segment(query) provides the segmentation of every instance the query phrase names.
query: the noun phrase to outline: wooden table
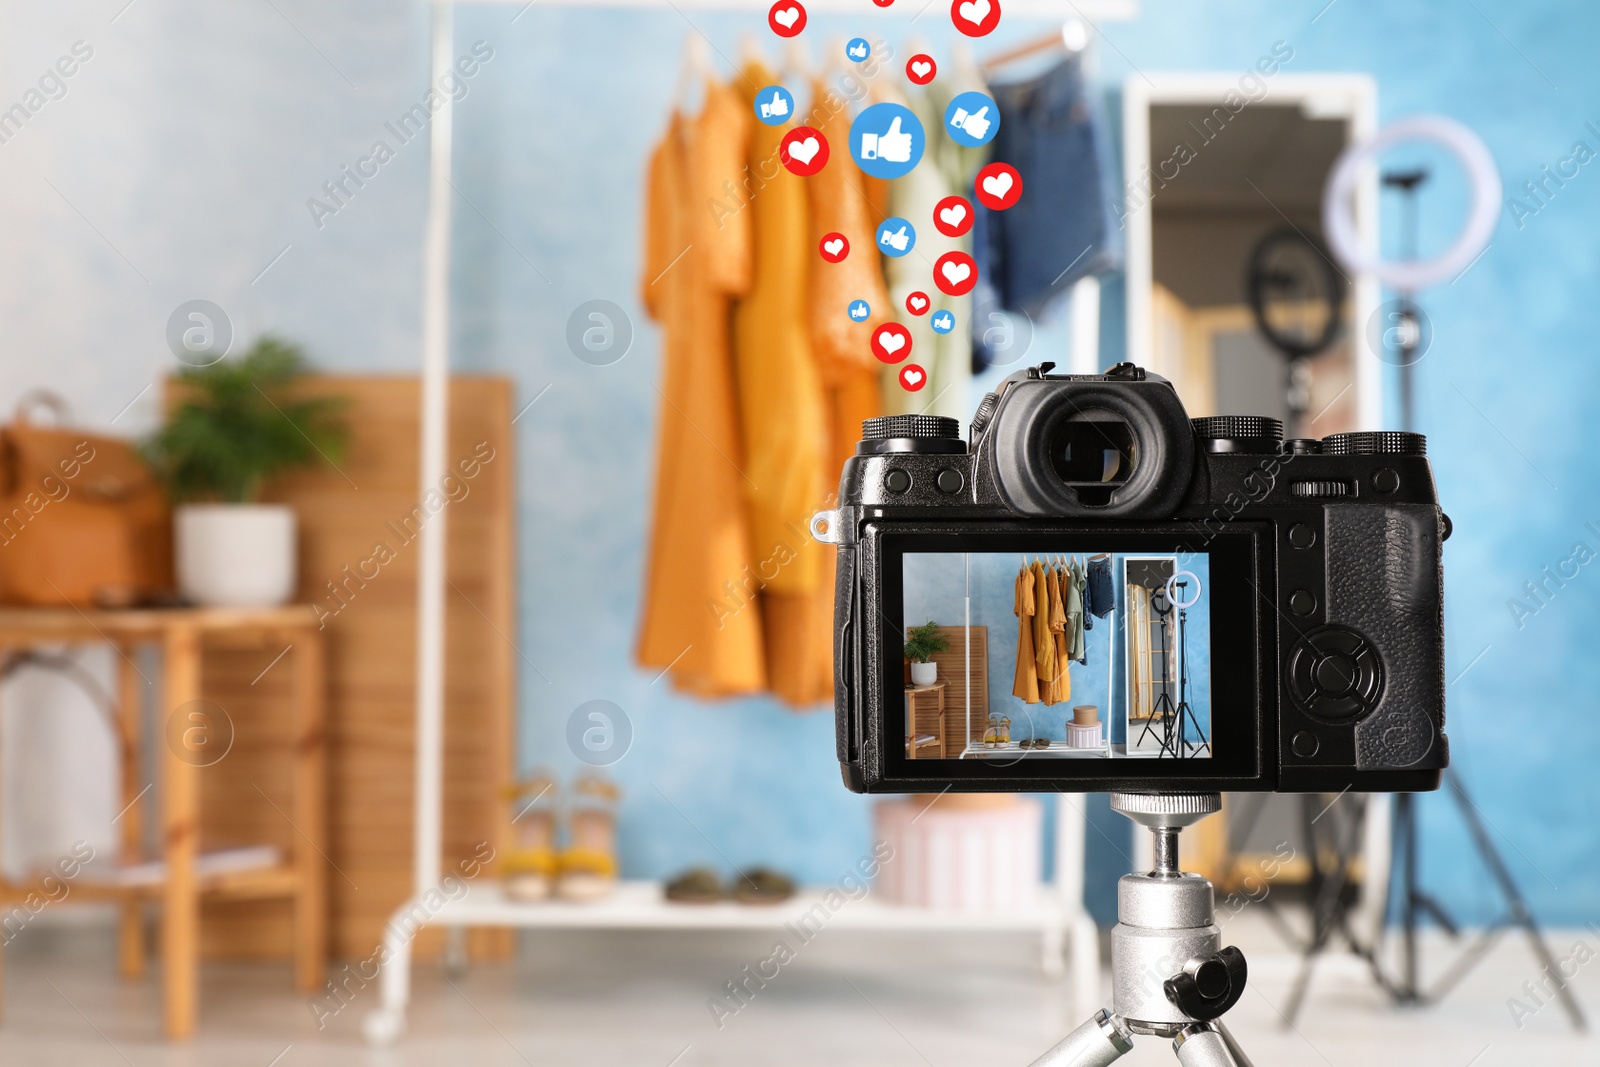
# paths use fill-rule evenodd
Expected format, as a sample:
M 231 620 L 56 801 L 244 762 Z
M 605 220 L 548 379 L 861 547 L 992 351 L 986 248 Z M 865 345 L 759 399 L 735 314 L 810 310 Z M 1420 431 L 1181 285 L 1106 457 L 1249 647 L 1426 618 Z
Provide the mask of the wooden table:
M 119 654 L 118 714 L 123 810 L 120 817 L 124 862 L 140 860 L 151 779 L 141 775 L 143 685 L 147 683 L 133 657 L 139 646 L 157 646 L 165 659 L 157 708 L 165 742 L 155 747 L 162 786 L 161 839 L 167 877 L 158 885 L 134 888 L 74 883 L 70 899 L 120 901 L 119 964 L 124 976 L 139 977 L 146 971 L 141 908 L 150 898 L 160 901 L 164 1031 L 170 1039 L 191 1036 L 197 1016 L 200 902 L 204 899 L 292 898 L 295 915 L 294 961 L 297 988 L 311 992 L 323 985 L 326 960 L 325 669 L 322 636 L 311 608 L 301 605 L 266 609 L 152 609 L 0 608 L 0 652 L 57 644 L 109 642 Z M 201 698 L 201 657 L 206 646 L 283 648 L 281 669 L 293 669 L 293 800 L 284 813 L 296 831 L 290 858 L 279 865 L 199 878 L 194 867 L 199 848 L 200 770 L 220 756 L 205 746 L 232 739 L 201 705 L 181 711 Z M 0 895 L 16 900 L 30 888 L 0 884 Z

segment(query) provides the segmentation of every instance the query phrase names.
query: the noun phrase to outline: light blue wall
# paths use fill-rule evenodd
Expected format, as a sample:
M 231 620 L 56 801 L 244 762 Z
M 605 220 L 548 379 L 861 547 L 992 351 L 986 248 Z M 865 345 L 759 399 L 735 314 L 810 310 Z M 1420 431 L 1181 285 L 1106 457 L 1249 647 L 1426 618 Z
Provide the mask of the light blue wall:
M 458 367 L 514 374 L 524 399 L 551 388 L 521 422 L 522 650 L 551 681 L 523 674 L 522 760 L 575 770 L 562 738 L 568 713 L 596 696 L 622 704 L 638 729 L 634 749 L 616 768 L 625 788 L 622 853 L 628 874 L 657 876 L 690 862 L 776 862 L 809 879 L 834 879 L 868 846 L 868 803 L 839 787 L 828 715 L 797 716 L 764 700 L 709 706 L 679 699 L 631 665 L 659 369 L 658 337 L 637 312 L 641 166 L 669 108 L 685 23 L 676 11 L 584 11 L 534 4 L 465 8 L 458 19 L 461 50 L 483 37 L 497 50 L 457 111 L 454 342 Z M 41 383 L 72 393 L 87 421 L 129 430 L 150 424 L 153 394 L 139 391 L 173 366 L 161 336 L 178 302 L 201 295 L 223 304 L 246 337 L 270 326 L 302 340 L 330 368 L 415 368 L 425 159 L 414 143 L 319 230 L 304 203 L 426 90 L 426 9 L 421 3 L 339 0 L 220 5 L 183 0 L 100 1 L 0 7 L 0 105 L 12 104 L 75 39 L 91 41 L 96 58 L 0 152 L 5 238 L 0 244 L 0 406 Z M 1506 214 L 1490 252 L 1459 281 L 1424 294 L 1437 339 L 1420 372 L 1421 417 L 1456 534 L 1447 548 L 1451 734 L 1454 756 L 1535 907 L 1553 923 L 1600 919 L 1600 824 L 1587 816 L 1600 796 L 1589 762 L 1600 755 L 1600 662 L 1592 653 L 1600 612 L 1600 567 L 1583 567 L 1519 625 L 1506 603 L 1583 541 L 1600 550 L 1592 408 L 1600 379 L 1595 350 L 1600 164 L 1590 164 L 1520 227 Z M 1590 5 L 1479 0 L 1193 3 L 1147 0 L 1137 23 L 1107 25 L 1098 81 L 1104 89 L 1157 69 L 1243 71 L 1280 39 L 1296 49 L 1289 71 L 1367 71 L 1377 76 L 1381 117 L 1442 110 L 1482 133 L 1513 190 L 1565 156 L 1600 115 L 1599 13 Z M 1495 902 L 1446 801 L 1427 798 L 1425 872 L 1438 893 L 1469 918 L 1488 918 Z M 598 296 L 622 303 L 640 328 L 633 352 L 612 368 L 589 368 L 564 349 L 563 324 L 576 304 Z M 728 57 L 760 17 L 686 11 Z M 1092 833 L 1091 884 L 1108 885 L 1126 832 L 1099 806 L 1109 838 Z M 1431 201 L 1424 211 L 1425 246 L 1438 247 L 1461 204 Z M 914 4 L 862 21 L 901 44 Z M 1120 283 L 1107 283 L 1105 355 L 1118 353 Z M 949 43 L 936 7 L 916 23 L 942 58 Z M 817 17 L 807 37 L 848 36 L 856 21 Z M 1011 18 L 991 48 L 1050 27 Z M 1061 323 L 1042 330 L 1034 356 L 1060 356 Z

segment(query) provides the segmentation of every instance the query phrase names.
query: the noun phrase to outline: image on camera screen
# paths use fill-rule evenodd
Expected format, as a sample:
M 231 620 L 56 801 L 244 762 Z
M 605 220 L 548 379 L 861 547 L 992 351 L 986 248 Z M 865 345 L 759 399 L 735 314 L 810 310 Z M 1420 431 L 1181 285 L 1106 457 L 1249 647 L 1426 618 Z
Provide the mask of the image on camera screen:
M 902 557 L 905 755 L 909 759 L 1207 759 L 1212 757 L 1210 568 L 1206 552 L 1102 552 L 1096 553 L 908 552 Z

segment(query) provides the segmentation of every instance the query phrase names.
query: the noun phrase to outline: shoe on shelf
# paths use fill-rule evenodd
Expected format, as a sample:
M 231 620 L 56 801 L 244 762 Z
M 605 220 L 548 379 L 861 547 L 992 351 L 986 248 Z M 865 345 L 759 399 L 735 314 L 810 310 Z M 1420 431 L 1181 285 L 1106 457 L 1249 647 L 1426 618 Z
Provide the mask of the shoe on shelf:
M 616 842 L 616 811 L 621 792 L 613 782 L 597 774 L 585 774 L 570 786 L 573 798 L 569 818 L 568 846 L 557 857 L 559 875 L 555 888 L 556 894 L 564 900 L 586 902 L 603 898 L 613 890 L 617 879 Z
M 665 884 L 664 895 L 668 901 L 686 904 L 713 904 L 725 898 L 725 891 L 717 872 L 705 867 L 695 867 L 678 874 Z
M 512 844 L 501 859 L 500 871 L 504 892 L 509 899 L 525 902 L 543 901 L 551 895 L 557 871 L 557 858 L 555 849 L 557 788 L 554 779 L 546 772 L 536 771 L 532 776 L 507 788 Z
M 732 896 L 741 903 L 755 905 L 768 905 L 780 903 L 793 897 L 796 888 L 793 880 L 787 876 L 766 867 L 756 867 L 739 873 L 732 885 Z

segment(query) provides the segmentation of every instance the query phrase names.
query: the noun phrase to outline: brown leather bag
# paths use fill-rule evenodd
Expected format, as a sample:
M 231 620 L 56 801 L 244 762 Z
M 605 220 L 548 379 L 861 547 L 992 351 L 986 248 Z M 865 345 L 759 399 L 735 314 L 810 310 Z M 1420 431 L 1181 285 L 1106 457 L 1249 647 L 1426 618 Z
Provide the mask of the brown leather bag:
M 79 431 L 64 425 L 65 403 L 50 393 L 36 393 L 22 399 L 12 424 L 0 430 L 0 601 L 29 605 L 123 606 L 159 598 L 172 588 L 171 512 L 165 492 L 129 441 Z M 43 426 L 30 421 L 30 407 L 49 407 L 57 414 L 57 425 Z

